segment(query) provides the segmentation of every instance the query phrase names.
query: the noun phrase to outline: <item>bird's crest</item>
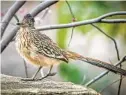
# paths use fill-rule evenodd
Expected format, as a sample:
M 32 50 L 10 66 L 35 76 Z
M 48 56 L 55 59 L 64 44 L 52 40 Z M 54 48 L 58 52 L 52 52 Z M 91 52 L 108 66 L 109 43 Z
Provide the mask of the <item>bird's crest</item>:
M 17 25 L 27 26 L 30 27 L 34 27 L 34 23 L 35 21 L 32 15 L 30 14 L 26 14 L 23 19 L 22 22 L 23 23 L 17 23 Z

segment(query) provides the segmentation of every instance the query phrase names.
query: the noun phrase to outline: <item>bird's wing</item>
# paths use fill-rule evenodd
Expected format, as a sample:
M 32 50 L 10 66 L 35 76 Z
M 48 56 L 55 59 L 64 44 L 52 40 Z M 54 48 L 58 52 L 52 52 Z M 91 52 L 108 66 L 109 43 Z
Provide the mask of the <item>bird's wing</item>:
M 52 41 L 49 37 L 44 34 L 39 33 L 41 32 L 36 31 L 35 35 L 37 35 L 35 36 L 34 37 L 35 41 L 34 39 L 34 45 L 32 45 L 32 46 L 36 52 L 45 56 L 52 58 L 58 59 L 63 61 L 68 62 L 68 61 L 67 57 L 62 53 L 64 52 L 60 47 L 59 48 L 57 44 Z M 38 37 L 36 38 L 35 39 L 36 36 Z

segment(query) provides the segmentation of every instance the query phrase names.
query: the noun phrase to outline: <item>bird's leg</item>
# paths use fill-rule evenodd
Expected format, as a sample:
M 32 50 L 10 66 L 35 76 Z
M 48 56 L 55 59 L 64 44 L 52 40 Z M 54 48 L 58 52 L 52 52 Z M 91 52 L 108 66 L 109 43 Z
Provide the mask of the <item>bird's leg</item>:
M 48 77 L 49 76 L 54 76 L 56 73 L 57 72 L 51 73 L 51 71 L 53 67 L 53 65 L 51 65 L 49 72 L 46 76 Z
M 27 81 L 34 81 L 36 76 L 37 76 L 38 72 L 40 71 L 42 67 L 40 66 L 33 76 L 31 77 L 33 78 L 23 78 L 20 80 Z
M 36 80 L 41 80 L 48 77 L 49 76 L 53 76 L 57 73 L 51 73 L 51 71 L 53 67 L 53 65 L 51 65 L 49 72 L 47 75 Z

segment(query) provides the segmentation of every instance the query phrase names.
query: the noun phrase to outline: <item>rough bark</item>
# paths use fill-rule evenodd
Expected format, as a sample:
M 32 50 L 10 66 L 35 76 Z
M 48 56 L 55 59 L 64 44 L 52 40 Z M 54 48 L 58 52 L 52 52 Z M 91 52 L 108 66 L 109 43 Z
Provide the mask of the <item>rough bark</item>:
M 21 78 L 17 77 L 10 76 L 4 75 L 2 73 L 1 78 L 1 95 L 100 95 L 100 94 L 93 90 L 93 89 L 77 85 L 74 84 L 69 82 L 58 82 L 47 79 L 45 79 L 41 81 L 21 81 Z

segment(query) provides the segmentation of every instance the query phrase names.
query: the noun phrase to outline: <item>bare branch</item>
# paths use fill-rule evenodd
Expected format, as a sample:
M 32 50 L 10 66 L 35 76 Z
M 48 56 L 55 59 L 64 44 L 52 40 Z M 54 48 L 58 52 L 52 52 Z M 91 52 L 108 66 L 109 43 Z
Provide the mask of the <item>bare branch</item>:
M 122 82 L 123 81 L 123 77 L 124 76 L 120 75 L 120 80 L 118 90 L 118 94 L 116 95 L 120 95 Z M 120 69 L 122 67 L 120 63 Z
M 106 71 L 100 74 L 96 77 L 87 83 L 86 82 L 85 86 L 89 86 L 93 83 L 95 82 L 110 72 L 108 71 Z M 119 65 L 125 61 L 126 61 L 126 56 L 124 56 L 119 62 L 114 65 L 117 66 Z
M 103 19 L 102 18 L 101 23 L 110 23 L 108 24 L 115 23 L 126 23 L 126 19 Z M 100 23 L 100 22 L 99 21 L 99 23 Z
M 56 29 L 67 28 L 80 26 L 89 24 L 94 23 L 107 23 L 111 24 L 116 23 L 126 23 L 126 19 L 103 19 L 103 18 L 115 15 L 126 15 L 126 11 L 121 11 L 117 12 L 114 12 L 108 13 L 96 18 L 88 20 L 81 21 L 69 23 L 68 24 L 64 24 L 54 25 L 44 26 L 40 28 L 34 30 L 42 31 L 45 30 Z
M 89 19 L 91 20 L 86 20 L 82 21 L 74 22 L 66 24 L 52 25 L 44 26 L 40 28 L 35 29 L 33 30 L 41 31 L 46 30 L 57 29 L 68 28 L 80 26 L 89 24 L 94 23 L 102 23 L 98 21 L 100 20 L 96 19 Z M 123 22 L 126 23 L 126 21 Z
M 115 12 L 111 12 L 103 15 L 98 18 L 99 19 L 105 19 L 105 18 L 117 15 L 126 15 L 126 11 L 117 11 Z
M 58 0 L 52 1 L 54 0 L 50 1 L 46 0 L 48 1 L 44 1 L 40 4 L 34 9 L 29 13 L 34 17 L 38 14 L 43 10 L 48 7 L 58 2 Z
M 100 93 L 104 92 L 106 88 L 110 87 L 111 86 L 115 83 L 119 81 L 120 79 L 119 77 L 119 79 L 110 84 L 101 90 Z M 122 79 L 126 78 L 126 77 L 122 77 Z
M 18 32 L 19 27 L 17 27 L 19 26 L 15 27 L 12 31 L 8 33 L 7 37 L 1 40 L 3 41 L 0 42 L 1 44 L 1 52 L 3 52 L 3 51 L 11 41 L 16 34 L 17 30 Z M 45 1 L 37 6 L 37 7 L 30 12 L 33 16 L 36 16 L 37 14 L 45 9 L 50 6 L 56 3 L 58 1 L 47 1 L 49 0 Z
M 7 34 L 6 38 L 2 39 L 0 43 L 1 45 L 1 52 L 3 52 L 3 51 L 8 45 L 12 40 L 16 34 L 17 30 L 18 32 L 19 26 L 16 27 L 12 30 L 14 31 L 8 32 L 8 36 Z
M 74 14 L 68 1 L 66 0 L 66 2 L 70 11 L 71 14 L 73 18 L 75 18 Z
M 76 19 L 75 18 L 74 14 L 70 5 L 68 1 L 66 0 L 66 2 L 67 4 L 72 17 L 72 21 L 75 22 Z M 72 27 L 71 33 L 72 31 L 71 35 L 68 45 L 69 47 L 70 45 L 70 43 L 72 39 L 74 30 L 75 27 Z
M 118 47 L 117 46 L 116 40 L 107 34 L 97 26 L 93 24 L 90 24 L 97 29 L 110 39 L 112 40 L 115 46 L 115 48 L 117 56 L 118 62 L 120 60 Z
M 47 8 L 46 9 L 43 15 L 42 14 L 42 19 L 44 19 L 44 18 L 47 14 L 50 8 L 49 7 Z
M 2 21 L 3 22 L 8 22 L 6 23 L 2 23 L 1 26 L 1 38 L 3 36 L 4 32 L 10 21 L 14 15 L 19 9 L 22 5 L 25 5 L 23 4 L 27 1 L 17 1 L 11 6 L 13 7 L 9 8 L 8 12 L 7 12 Z
M 19 19 L 16 14 L 14 16 L 17 22 L 19 22 Z
M 74 30 L 75 27 L 72 27 L 70 40 L 69 41 L 68 45 L 69 47 L 73 36 Z

